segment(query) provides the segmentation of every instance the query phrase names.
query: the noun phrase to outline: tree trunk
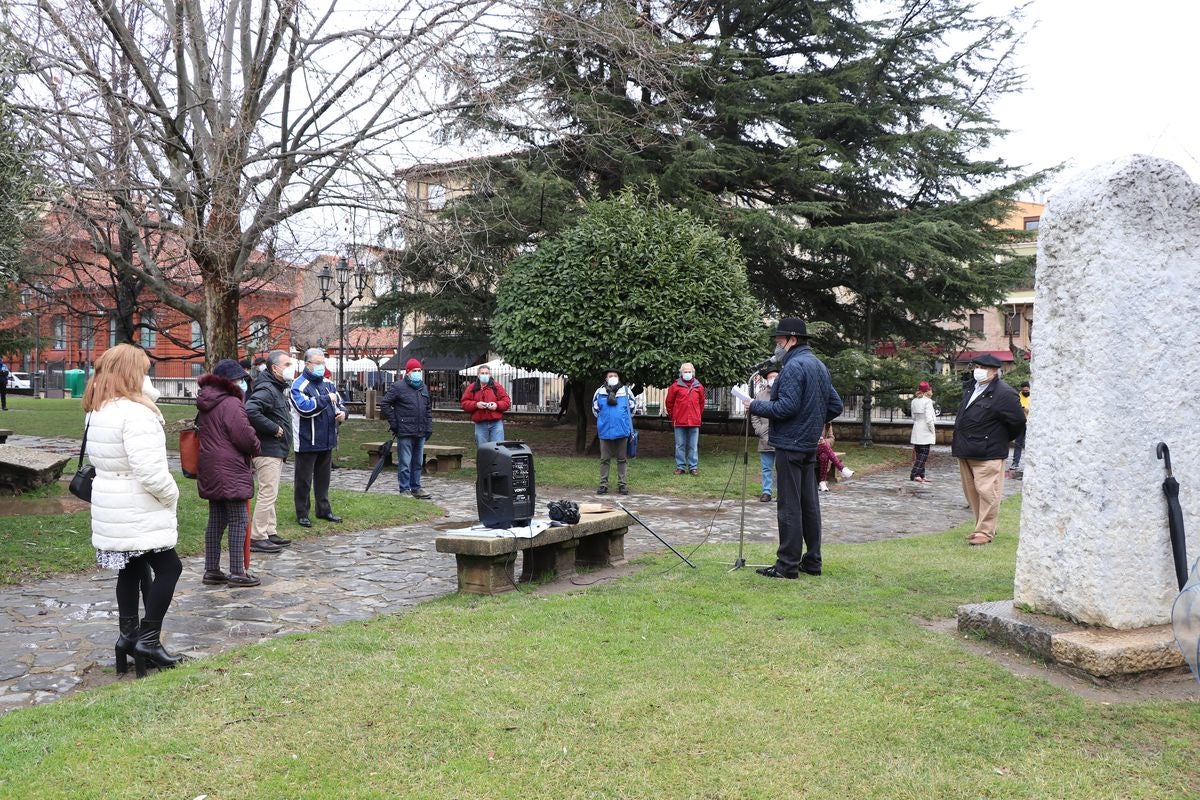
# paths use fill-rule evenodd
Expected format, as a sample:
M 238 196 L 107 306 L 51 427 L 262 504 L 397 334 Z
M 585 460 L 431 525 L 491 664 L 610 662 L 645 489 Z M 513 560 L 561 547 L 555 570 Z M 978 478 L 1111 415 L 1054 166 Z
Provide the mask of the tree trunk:
M 205 336 L 205 369 L 210 372 L 217 362 L 224 358 L 238 359 L 239 288 L 206 273 L 203 284 L 203 324 Z
M 576 413 L 576 436 L 575 449 L 577 454 L 584 454 L 588 445 L 587 437 L 588 421 L 591 414 L 587 393 L 587 387 L 582 380 L 572 380 L 571 385 L 572 402 Z

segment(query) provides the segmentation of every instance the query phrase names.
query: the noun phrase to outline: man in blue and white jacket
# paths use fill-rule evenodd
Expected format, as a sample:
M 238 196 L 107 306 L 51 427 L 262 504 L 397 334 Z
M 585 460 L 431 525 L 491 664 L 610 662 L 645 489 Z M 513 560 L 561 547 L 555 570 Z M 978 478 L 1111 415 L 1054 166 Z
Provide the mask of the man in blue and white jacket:
M 338 442 L 338 427 L 348 416 L 334 383 L 326 378 L 325 355 L 320 348 L 311 348 L 305 352 L 303 372 L 292 381 L 288 394 L 292 412 L 293 439 L 295 451 L 294 501 L 298 524 L 304 527 L 313 527 L 309 517 L 310 499 L 310 487 L 315 498 L 316 517 L 336 523 L 341 522 L 343 518 L 334 515 L 328 497 L 332 463 L 332 453 Z
M 611 460 L 615 455 L 617 462 L 618 490 L 621 495 L 628 495 L 627 476 L 628 439 L 633 434 L 633 418 L 635 402 L 629 389 L 621 382 L 619 370 L 611 369 L 606 372 L 606 382 L 593 394 L 592 411 L 596 419 L 600 450 L 600 481 L 597 495 L 607 495 Z

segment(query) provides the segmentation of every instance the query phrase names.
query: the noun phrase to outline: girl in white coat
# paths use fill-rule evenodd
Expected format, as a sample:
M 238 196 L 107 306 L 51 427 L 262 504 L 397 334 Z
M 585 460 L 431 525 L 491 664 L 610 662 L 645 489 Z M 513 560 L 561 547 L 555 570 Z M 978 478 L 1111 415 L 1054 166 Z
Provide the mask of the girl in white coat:
M 911 414 L 913 424 L 910 441 L 914 449 L 914 464 L 910 473 L 910 480 L 924 484 L 930 483 L 925 479 L 925 467 L 931 446 L 936 440 L 936 430 L 935 425 L 936 413 L 932 399 L 932 390 L 929 382 L 921 381 L 917 393 L 911 403 Z
M 168 466 L 163 418 L 152 400 L 158 396 L 148 379 L 149 359 L 144 351 L 130 344 L 119 344 L 103 353 L 84 393 L 83 406 L 86 416 L 87 455 L 96 470 L 91 499 L 92 544 L 97 548 L 97 563 L 103 568 L 118 570 L 116 593 L 121 631 L 115 647 L 117 673 L 127 672 L 127 656 L 133 655 L 138 676 L 144 676 L 147 663 L 161 669 L 175 666 L 182 658 L 168 653 L 160 642 L 161 623 L 170 605 L 182 566 L 175 549 L 177 541 L 176 507 L 179 491 Z M 140 593 L 145 594 L 145 616 L 139 624 L 138 610 Z M 148 571 L 154 575 L 143 589 L 142 580 Z

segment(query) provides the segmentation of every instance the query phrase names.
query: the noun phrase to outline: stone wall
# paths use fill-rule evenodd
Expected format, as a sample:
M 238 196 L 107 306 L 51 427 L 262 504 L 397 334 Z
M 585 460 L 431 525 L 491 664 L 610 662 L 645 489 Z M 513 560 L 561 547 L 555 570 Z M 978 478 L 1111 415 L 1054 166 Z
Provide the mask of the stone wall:
M 1096 168 L 1053 193 L 1039 230 L 1032 373 L 1036 396 L 1029 423 L 1020 542 L 1016 568 L 1015 601 L 1039 611 L 1085 623 L 1124 629 L 1169 623 L 1171 604 L 1177 593 L 1162 487 L 1164 472 L 1154 450 L 1159 440 L 1169 443 L 1190 534 L 1189 565 L 1196 556 L 1200 522 L 1200 189 L 1179 166 L 1163 160 L 1137 156 Z

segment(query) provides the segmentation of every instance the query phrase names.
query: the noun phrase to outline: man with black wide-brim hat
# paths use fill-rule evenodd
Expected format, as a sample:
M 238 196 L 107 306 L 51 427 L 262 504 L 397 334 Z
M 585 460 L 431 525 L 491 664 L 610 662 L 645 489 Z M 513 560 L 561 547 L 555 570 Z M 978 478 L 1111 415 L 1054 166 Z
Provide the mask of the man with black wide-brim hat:
M 951 453 L 958 459 L 964 493 L 976 520 L 975 529 L 966 537 L 970 545 L 985 545 L 994 540 L 1000 502 L 1003 498 L 1004 462 L 1008 455 L 1008 443 L 1023 433 L 1025 428 L 1025 416 L 1017 392 L 998 377 L 1002 363 L 990 353 L 980 353 L 972 359 L 974 370 L 964 384 L 963 400 L 956 418 Z
M 816 452 L 825 424 L 841 414 L 843 403 L 833 387 L 828 370 L 809 347 L 805 320 L 785 317 L 779 323 L 774 334 L 776 344 L 775 359 L 781 370 L 772 387 L 769 400 L 755 400 L 746 406 L 751 413 L 768 419 L 768 442 L 775 450 L 778 501 L 777 514 L 780 542 L 775 565 L 757 570 L 764 577 L 794 579 L 802 572 L 811 575 L 821 575 L 821 520 L 816 469 Z

